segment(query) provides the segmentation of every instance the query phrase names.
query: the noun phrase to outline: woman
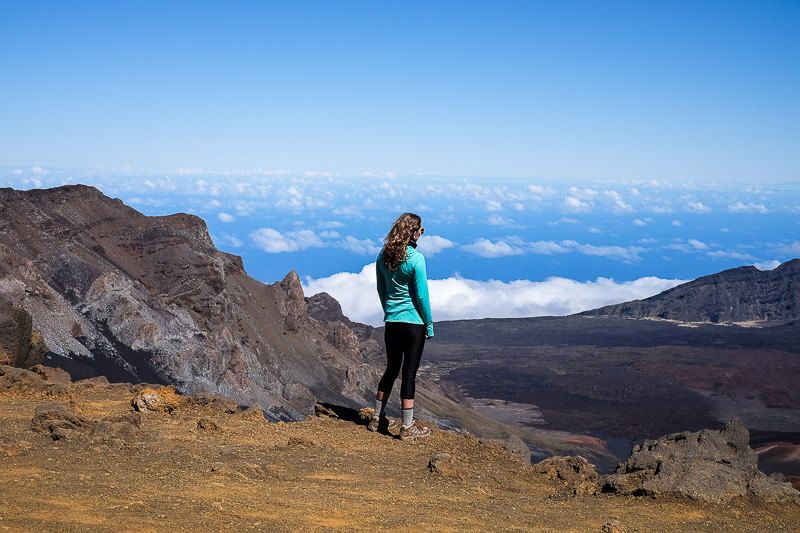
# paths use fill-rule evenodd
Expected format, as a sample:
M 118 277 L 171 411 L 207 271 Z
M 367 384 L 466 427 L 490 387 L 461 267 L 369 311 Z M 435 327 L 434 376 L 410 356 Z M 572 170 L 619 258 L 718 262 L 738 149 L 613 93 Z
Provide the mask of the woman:
M 424 256 L 416 250 L 416 241 L 424 233 L 421 218 L 414 213 L 403 213 L 396 221 L 384 241 L 384 246 L 376 260 L 377 289 L 384 312 L 385 329 L 384 334 L 387 357 L 387 367 L 379 383 L 376 398 L 375 412 L 367 428 L 372 431 L 397 429 L 398 421 L 385 416 L 385 408 L 395 380 L 402 368 L 401 396 L 402 422 L 400 426 L 400 440 L 411 440 L 424 439 L 430 435 L 430 429 L 419 424 L 413 417 L 415 388 L 415 379 L 426 339 L 434 336 L 429 300 Z

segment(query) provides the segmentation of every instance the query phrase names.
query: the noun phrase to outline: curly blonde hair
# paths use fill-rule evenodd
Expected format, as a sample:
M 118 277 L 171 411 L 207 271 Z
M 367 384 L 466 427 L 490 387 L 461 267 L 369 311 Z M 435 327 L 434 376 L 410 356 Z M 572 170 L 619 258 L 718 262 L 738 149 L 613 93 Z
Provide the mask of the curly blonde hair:
M 384 240 L 383 257 L 384 264 L 390 271 L 394 271 L 406 258 L 407 251 L 406 247 L 413 237 L 415 232 L 421 228 L 422 224 L 421 218 L 416 214 L 407 212 L 399 216 Z

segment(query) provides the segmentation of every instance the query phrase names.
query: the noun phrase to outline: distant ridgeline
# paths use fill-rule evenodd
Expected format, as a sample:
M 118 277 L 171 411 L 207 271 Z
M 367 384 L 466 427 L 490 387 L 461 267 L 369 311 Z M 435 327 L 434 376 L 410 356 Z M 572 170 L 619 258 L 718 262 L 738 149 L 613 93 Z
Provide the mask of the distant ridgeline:
M 700 277 L 645 299 L 631 301 L 577 313 L 584 316 L 608 315 L 640 318 L 649 317 L 690 322 L 737 323 L 750 323 L 767 326 L 788 323 L 800 319 L 800 259 L 796 258 L 785 262 L 772 270 L 762 271 L 753 266 L 743 266 Z

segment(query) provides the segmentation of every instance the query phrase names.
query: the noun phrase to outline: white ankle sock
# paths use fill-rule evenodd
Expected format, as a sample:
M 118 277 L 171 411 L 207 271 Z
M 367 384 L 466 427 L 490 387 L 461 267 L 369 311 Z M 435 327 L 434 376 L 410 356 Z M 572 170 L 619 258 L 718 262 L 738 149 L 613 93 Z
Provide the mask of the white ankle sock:
M 384 411 L 385 407 L 383 400 L 380 400 L 376 399 L 375 407 L 375 411 L 374 412 L 373 417 L 376 416 L 385 415 Z
M 402 408 L 402 424 L 407 427 L 411 426 L 413 422 L 413 408 Z

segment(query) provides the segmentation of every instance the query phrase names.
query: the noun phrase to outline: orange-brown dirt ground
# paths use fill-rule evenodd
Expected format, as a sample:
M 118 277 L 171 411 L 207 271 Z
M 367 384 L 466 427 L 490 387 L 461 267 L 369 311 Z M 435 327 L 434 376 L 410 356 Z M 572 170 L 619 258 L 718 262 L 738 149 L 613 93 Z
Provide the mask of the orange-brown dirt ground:
M 412 444 L 387 435 L 369 432 L 362 422 L 315 416 L 297 423 L 271 423 L 252 410 L 230 414 L 211 405 L 182 405 L 171 413 L 143 413 L 141 427 L 107 439 L 85 434 L 54 442 L 47 433 L 33 432 L 30 423 L 37 405 L 52 401 L 94 420 L 131 413 L 136 386 L 77 383 L 58 391 L 9 389 L 0 393 L 0 531 L 326 531 L 330 530 L 521 531 L 602 531 L 605 523 L 616 521 L 614 531 L 796 531 L 800 522 L 800 506 L 741 500 L 719 506 L 683 500 L 612 496 L 559 496 L 559 482 L 547 480 L 497 442 L 482 442 L 471 436 L 435 429 L 427 441 Z M 436 452 L 450 454 L 449 470 L 443 474 L 428 470 L 429 459 Z M 205 429 L 198 427 L 198 420 L 205 419 Z

